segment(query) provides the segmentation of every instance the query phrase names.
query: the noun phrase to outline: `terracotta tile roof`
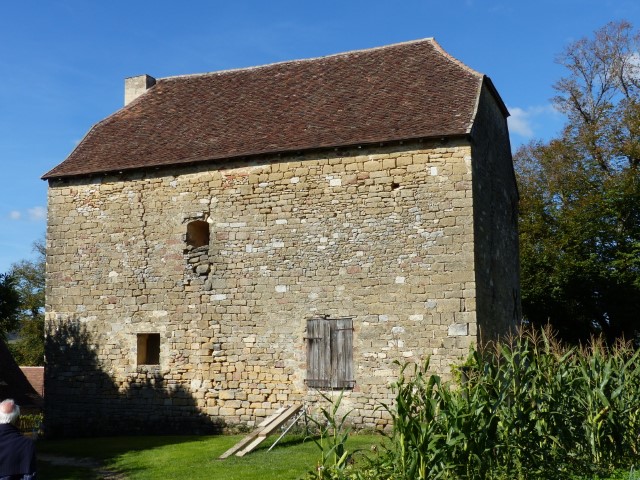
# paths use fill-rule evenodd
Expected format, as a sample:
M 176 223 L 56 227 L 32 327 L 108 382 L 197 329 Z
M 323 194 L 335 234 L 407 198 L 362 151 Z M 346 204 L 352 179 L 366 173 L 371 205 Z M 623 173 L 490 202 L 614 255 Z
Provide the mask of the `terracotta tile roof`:
M 30 384 L 37 393 L 42 397 L 44 397 L 44 367 L 40 366 L 20 366 L 20 369 Z
M 45 179 L 232 158 L 261 154 L 286 152 L 422 138 L 465 135 L 470 131 L 484 77 L 448 55 L 432 38 L 313 59 L 286 62 L 258 67 L 160 79 L 140 97 L 94 126 L 66 160 L 44 175 Z

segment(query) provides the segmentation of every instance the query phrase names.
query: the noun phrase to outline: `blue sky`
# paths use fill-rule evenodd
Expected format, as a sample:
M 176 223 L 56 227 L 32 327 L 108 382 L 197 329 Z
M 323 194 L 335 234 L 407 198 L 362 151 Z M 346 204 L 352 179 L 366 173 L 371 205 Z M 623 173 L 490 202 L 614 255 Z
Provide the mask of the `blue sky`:
M 640 2 L 633 0 L 378 0 L 268 1 L 160 0 L 148 1 L 114 0 L 11 0 L 3 2 L 0 21 L 0 273 L 8 271 L 13 262 L 33 257 L 32 242 L 44 237 L 46 226 L 46 184 L 40 176 L 66 158 L 92 125 L 122 107 L 124 78 L 146 73 L 156 77 L 215 71 L 325 55 L 433 36 L 446 51 L 472 68 L 491 77 L 512 114 L 510 125 L 513 148 L 533 139 L 548 139 L 560 129 L 564 119 L 551 108 L 552 85 L 565 73 L 553 60 L 569 43 L 589 34 L 609 21 L 625 19 L 640 29 Z

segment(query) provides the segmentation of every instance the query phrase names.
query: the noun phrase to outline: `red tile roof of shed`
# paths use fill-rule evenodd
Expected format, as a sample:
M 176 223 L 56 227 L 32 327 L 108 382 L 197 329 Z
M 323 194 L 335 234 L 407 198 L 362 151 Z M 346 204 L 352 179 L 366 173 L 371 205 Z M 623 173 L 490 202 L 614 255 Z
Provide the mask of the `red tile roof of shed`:
M 20 369 L 30 384 L 37 393 L 42 397 L 44 397 L 44 367 L 40 366 L 20 366 Z
M 470 132 L 483 82 L 488 79 L 450 56 L 431 38 L 411 42 L 311 59 L 286 62 L 258 67 L 160 79 L 140 97 L 94 126 L 66 160 L 44 175 L 46 179 L 233 158 L 255 155 L 357 145 L 413 139 L 464 135 Z

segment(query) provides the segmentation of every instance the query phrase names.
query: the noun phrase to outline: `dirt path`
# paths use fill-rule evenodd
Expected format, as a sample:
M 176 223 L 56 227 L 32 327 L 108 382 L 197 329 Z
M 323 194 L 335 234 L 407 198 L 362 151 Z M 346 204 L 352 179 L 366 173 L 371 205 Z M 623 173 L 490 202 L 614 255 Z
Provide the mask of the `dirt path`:
M 98 461 L 88 458 L 84 458 L 60 456 L 48 454 L 39 454 L 38 458 L 43 461 L 55 465 L 77 467 L 92 469 L 100 480 L 126 480 L 126 476 L 122 474 L 109 469 L 105 467 Z

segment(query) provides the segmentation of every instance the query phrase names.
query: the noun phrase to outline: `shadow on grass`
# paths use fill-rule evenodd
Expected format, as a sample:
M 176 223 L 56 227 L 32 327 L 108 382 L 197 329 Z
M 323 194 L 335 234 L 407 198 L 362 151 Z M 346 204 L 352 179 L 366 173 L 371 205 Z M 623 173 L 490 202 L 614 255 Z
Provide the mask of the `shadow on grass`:
M 148 451 L 169 446 L 175 446 L 185 443 L 195 443 L 204 441 L 208 437 L 192 436 L 136 436 L 132 437 L 99 437 L 88 440 L 68 439 L 50 440 L 44 439 L 37 441 L 38 459 L 38 477 L 55 480 L 68 479 L 85 479 L 89 480 L 106 478 L 105 473 L 115 474 L 119 472 L 108 466 L 115 463 L 117 459 L 123 455 L 137 452 Z M 126 473 L 131 474 L 140 469 L 128 468 Z
M 76 439 L 46 439 L 38 440 L 37 445 L 38 454 L 66 457 L 91 458 L 97 460 L 106 460 L 126 453 L 146 450 L 173 445 L 205 441 L 208 437 L 185 435 L 159 435 L 157 436 L 144 436 L 100 437 L 82 440 Z
M 51 480 L 66 480 L 73 479 L 94 480 L 103 479 L 104 476 L 90 468 L 85 468 L 68 466 L 54 465 L 47 462 L 38 461 L 38 476 L 41 478 Z
M 221 461 L 220 455 L 242 439 L 244 435 L 188 436 L 153 436 L 107 437 L 88 439 L 43 440 L 38 442 L 38 454 L 60 457 L 88 458 L 94 461 L 95 468 L 80 468 L 72 465 L 62 466 L 40 460 L 40 478 L 57 480 L 68 479 L 115 479 L 157 478 L 176 480 L 209 480 L 213 479 L 236 480 L 299 480 L 319 462 L 320 452 L 311 439 L 303 434 L 286 435 L 272 450 L 267 450 L 277 438 L 276 434 L 254 451 L 242 457 L 231 456 Z M 379 436 L 352 436 L 348 443 L 352 449 L 369 449 L 370 445 L 379 443 Z M 122 476 L 109 476 L 95 473 L 100 471 L 115 474 L 119 472 Z

